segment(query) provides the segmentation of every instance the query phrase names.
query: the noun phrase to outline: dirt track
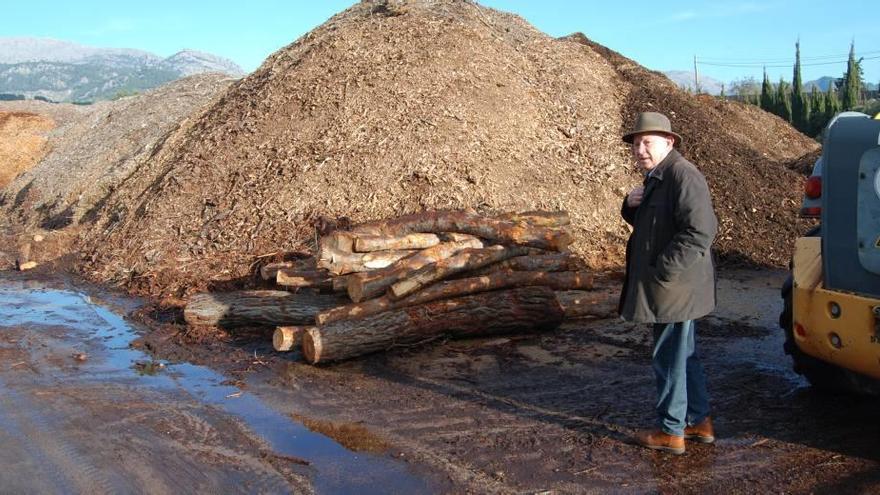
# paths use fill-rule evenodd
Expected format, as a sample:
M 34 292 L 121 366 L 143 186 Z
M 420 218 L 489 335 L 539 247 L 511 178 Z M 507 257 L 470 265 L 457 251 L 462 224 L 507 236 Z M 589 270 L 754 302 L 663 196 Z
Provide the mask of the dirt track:
M 331 367 L 315 368 L 270 352 L 267 345 L 216 342 L 212 345 L 180 346 L 177 325 L 163 325 L 140 342 L 161 356 L 208 364 L 227 374 L 227 382 L 208 368 L 182 363 L 160 368 L 147 355 L 123 345 L 130 336 L 121 319 L 95 305 L 86 313 L 70 293 L 61 301 L 38 303 L 41 292 L 26 287 L 58 285 L 54 282 L 4 282 L 4 326 L 0 328 L 0 386 L 1 462 L 17 468 L 0 474 L 0 486 L 15 491 L 208 491 L 340 493 L 380 486 L 384 492 L 561 493 L 764 493 L 867 493 L 880 487 L 880 428 L 876 421 L 877 402 L 816 395 L 790 370 L 775 323 L 782 272 L 726 272 L 720 283 L 720 308 L 697 332 L 708 375 L 719 439 L 715 446 L 691 445 L 683 458 L 650 453 L 628 443 L 630 432 L 652 421 L 653 384 L 649 364 L 649 337 L 646 329 L 612 320 L 571 323 L 552 335 L 449 342 L 427 348 L 403 349 Z M 362 453 L 351 453 L 326 437 L 303 429 L 299 420 Z M 120 311 L 133 309 L 125 300 L 109 300 Z M 26 288 L 31 299 L 16 300 Z M 86 352 L 86 362 L 72 356 Z

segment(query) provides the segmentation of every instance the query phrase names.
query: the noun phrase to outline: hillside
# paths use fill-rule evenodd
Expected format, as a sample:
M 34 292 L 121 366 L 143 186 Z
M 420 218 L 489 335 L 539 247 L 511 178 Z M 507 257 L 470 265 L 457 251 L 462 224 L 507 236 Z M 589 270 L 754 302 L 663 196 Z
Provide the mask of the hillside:
M 36 38 L 0 38 L 0 94 L 22 96 L 29 98 L 40 97 L 63 102 L 86 102 L 111 99 L 124 95 L 146 91 L 182 77 L 209 72 L 217 72 L 236 77 L 243 75 L 241 68 L 229 60 L 206 53 L 186 49 L 165 59 L 142 50 L 95 48 L 62 41 Z
M 782 121 L 755 108 L 686 94 L 661 74 L 653 73 L 580 36 L 560 41 L 539 32 L 518 17 L 462 1 L 367 1 L 357 4 L 268 58 L 261 68 L 234 86 L 158 156 L 147 161 L 103 200 L 82 240 L 89 261 L 87 275 L 155 294 L 179 294 L 210 282 L 245 276 L 254 256 L 308 247 L 314 238 L 314 224 L 325 218 L 348 217 L 356 221 L 430 208 L 475 208 L 481 210 L 567 209 L 573 214 L 577 250 L 596 267 L 619 265 L 627 232 L 617 213 L 624 193 L 640 180 L 619 137 L 639 109 L 665 110 L 685 139 L 683 151 L 703 168 L 711 184 L 722 228 L 717 246 L 725 261 L 780 265 L 787 261 L 789 242 L 800 228 L 794 215 L 802 178 L 786 165 L 818 147 Z

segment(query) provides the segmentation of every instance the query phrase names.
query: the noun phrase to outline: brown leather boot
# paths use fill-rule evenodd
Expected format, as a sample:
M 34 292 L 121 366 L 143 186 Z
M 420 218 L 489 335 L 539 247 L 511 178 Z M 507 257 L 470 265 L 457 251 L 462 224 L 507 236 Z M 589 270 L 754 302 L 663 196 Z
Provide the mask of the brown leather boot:
M 686 427 L 684 431 L 684 438 L 690 440 L 701 443 L 710 444 L 715 441 L 714 430 L 711 418 L 707 416 L 703 421 L 695 425 Z
M 634 440 L 640 445 L 647 448 L 671 453 L 677 455 L 685 454 L 685 448 L 684 437 L 671 435 L 659 430 L 648 430 L 639 432 L 634 435 Z

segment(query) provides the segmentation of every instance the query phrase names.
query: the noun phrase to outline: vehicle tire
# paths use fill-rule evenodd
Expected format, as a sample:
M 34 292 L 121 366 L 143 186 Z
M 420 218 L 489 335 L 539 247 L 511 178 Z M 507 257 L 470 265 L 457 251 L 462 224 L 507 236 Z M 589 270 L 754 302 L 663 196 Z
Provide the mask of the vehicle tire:
M 785 334 L 784 351 L 792 357 L 794 371 L 804 376 L 815 389 L 824 392 L 844 392 L 872 396 L 880 396 L 880 381 L 871 378 L 834 365 L 818 359 L 805 353 L 797 346 L 793 333 L 793 320 L 792 285 L 789 279 L 783 287 L 783 309 L 779 318 L 779 323 Z

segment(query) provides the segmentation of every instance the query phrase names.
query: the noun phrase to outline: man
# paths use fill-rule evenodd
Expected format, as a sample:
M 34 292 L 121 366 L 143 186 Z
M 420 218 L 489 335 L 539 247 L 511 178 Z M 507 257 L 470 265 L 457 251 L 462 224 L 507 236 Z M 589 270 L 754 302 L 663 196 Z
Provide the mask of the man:
M 715 274 L 710 248 L 717 231 L 717 222 L 712 206 L 710 193 L 704 176 L 673 147 L 681 143 L 681 136 L 672 131 L 669 119 L 661 113 L 646 112 L 638 115 L 634 130 L 622 137 L 631 146 L 633 157 L 646 176 L 643 186 L 634 188 L 623 201 L 622 216 L 633 228 L 626 250 L 626 275 L 619 306 L 620 315 L 625 320 L 653 324 L 654 345 L 652 362 L 657 382 L 657 399 L 658 429 L 636 433 L 636 443 L 648 448 L 682 455 L 685 451 L 685 438 L 707 444 L 715 442 L 703 370 L 695 351 L 694 320 L 711 312 L 715 305 Z

